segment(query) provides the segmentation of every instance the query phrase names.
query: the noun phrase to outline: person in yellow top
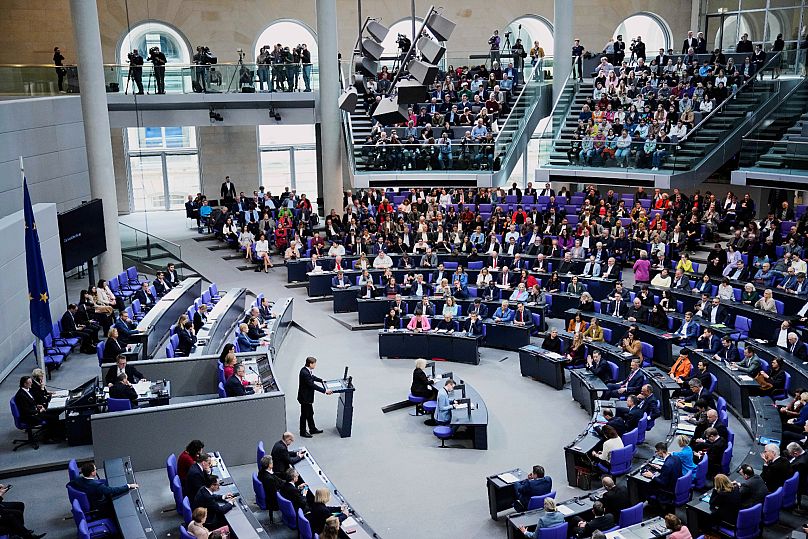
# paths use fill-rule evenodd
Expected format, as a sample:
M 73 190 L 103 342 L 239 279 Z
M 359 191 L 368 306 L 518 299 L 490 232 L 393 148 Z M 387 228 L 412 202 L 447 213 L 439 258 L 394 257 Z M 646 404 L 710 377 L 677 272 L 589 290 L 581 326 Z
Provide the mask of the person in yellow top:
M 677 264 L 676 269 L 680 269 L 686 273 L 693 273 L 693 267 L 692 262 L 689 258 L 688 253 L 682 253 L 679 261 Z
M 669 376 L 674 379 L 677 383 L 682 384 L 684 379 L 689 376 L 692 368 L 688 350 L 683 348 L 680 353 L 680 354 L 671 368 L 669 372 Z
M 589 341 L 600 342 L 604 342 L 604 334 L 603 330 L 599 325 L 597 318 L 593 317 L 588 328 L 583 332 L 583 336 L 585 340 Z

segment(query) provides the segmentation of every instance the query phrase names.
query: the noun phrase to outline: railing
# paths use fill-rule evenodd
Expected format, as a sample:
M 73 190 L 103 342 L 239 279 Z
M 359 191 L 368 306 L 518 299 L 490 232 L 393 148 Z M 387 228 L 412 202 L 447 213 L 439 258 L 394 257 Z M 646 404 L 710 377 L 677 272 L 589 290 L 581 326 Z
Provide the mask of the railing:
M 566 120 L 574 103 L 575 97 L 579 89 L 579 81 L 570 73 L 565 81 L 561 91 L 555 98 L 549 121 L 545 126 L 539 138 L 539 164 L 549 164 L 550 154 L 561 136 L 562 130 L 566 124 Z
M 742 153 L 750 153 L 758 156 L 755 164 L 748 168 L 755 168 L 776 169 L 779 174 L 785 175 L 808 176 L 808 137 L 799 137 L 781 141 L 763 140 L 759 139 L 745 138 L 742 144 Z
M 342 121 L 342 127 L 343 137 L 345 141 L 346 154 L 349 161 L 349 169 L 353 174 L 356 170 L 356 161 L 354 153 L 353 131 L 353 127 L 351 118 L 351 114 L 343 110 L 340 110 Z M 346 79 L 345 68 L 351 69 L 351 63 L 340 59 L 339 63 L 340 85 L 342 91 L 348 90 L 349 85 Z M 361 105 L 357 102 L 357 108 Z
M 499 162 L 494 153 L 495 143 L 493 139 L 486 143 L 473 142 L 465 143 L 453 141 L 447 144 L 439 139 L 433 144 L 421 144 L 415 143 L 393 144 L 355 145 L 355 149 L 360 151 L 362 171 L 452 171 L 457 172 L 473 170 L 484 170 L 491 171 L 498 170 Z
M 222 63 L 213 65 L 169 64 L 164 66 L 164 93 L 185 94 L 202 92 L 217 93 L 237 93 L 245 91 L 305 91 L 308 86 L 309 90 L 319 88 L 319 74 L 317 64 L 289 64 Z M 14 95 L 37 96 L 79 93 L 78 66 L 0 64 L 0 95 Z M 142 66 L 139 70 L 126 64 L 105 64 L 104 68 L 106 89 L 110 93 L 137 93 L 140 88 L 136 80 L 141 81 L 144 93 L 155 94 L 159 92 L 158 83 L 162 70 L 149 64 Z
M 550 84 L 541 79 L 531 77 L 523 87 L 512 108 L 495 139 L 495 155 L 499 157 L 501 161 L 500 169 L 504 171 L 503 174 L 509 174 L 518 159 L 516 157 L 522 155 L 514 143 L 520 141 L 528 128 L 534 129 L 538 122 L 533 116 L 536 108 L 544 96 L 544 91 Z
M 134 263 L 138 263 L 146 267 L 164 269 L 169 261 L 175 263 L 178 273 L 182 276 L 184 272 L 184 265 L 182 261 L 182 251 L 181 246 L 171 241 L 157 236 L 123 223 L 119 223 L 122 256 Z M 159 259 L 160 263 L 150 263 L 150 261 Z

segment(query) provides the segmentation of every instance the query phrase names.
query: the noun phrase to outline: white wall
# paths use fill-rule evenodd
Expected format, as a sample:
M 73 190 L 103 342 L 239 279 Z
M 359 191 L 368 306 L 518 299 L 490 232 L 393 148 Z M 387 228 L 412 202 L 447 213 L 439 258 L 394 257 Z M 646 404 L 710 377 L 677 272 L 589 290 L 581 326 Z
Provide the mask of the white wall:
M 90 197 L 89 176 L 80 101 L 78 96 L 64 96 L 0 101 L 0 216 L 8 215 L 22 208 L 21 182 L 19 168 L 19 155 L 25 157 L 25 171 L 33 203 L 51 202 L 56 204 L 59 212 L 71 209 Z
M 23 214 L 21 210 L 0 219 L 0 238 L 4 238 L 0 245 L 0 282 L 0 380 L 4 379 L 20 360 L 31 352 L 34 337 L 30 330 L 28 293 Z M 57 208 L 55 204 L 34 204 L 34 211 L 48 285 L 52 318 L 54 322 L 60 319 L 66 308 L 66 299 L 57 218 Z

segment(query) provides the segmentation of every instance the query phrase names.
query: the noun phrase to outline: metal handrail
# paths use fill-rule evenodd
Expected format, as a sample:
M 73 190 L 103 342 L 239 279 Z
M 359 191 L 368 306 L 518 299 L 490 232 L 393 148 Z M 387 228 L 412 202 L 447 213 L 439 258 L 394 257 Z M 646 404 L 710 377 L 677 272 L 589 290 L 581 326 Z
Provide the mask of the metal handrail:
M 754 131 L 759 128 L 762 124 L 768 120 L 771 114 L 775 113 L 777 109 L 785 102 L 796 92 L 801 89 L 804 84 L 808 81 L 808 78 L 804 78 L 798 83 L 781 98 L 779 103 L 775 107 L 772 111 L 750 128 L 748 132 L 744 136 L 744 140 Z
M 190 68 L 195 67 L 239 66 L 242 65 L 246 66 L 257 65 L 275 66 L 306 65 L 317 66 L 316 61 L 305 65 L 301 62 L 294 63 L 274 63 L 260 64 L 256 62 L 244 62 L 240 64 L 237 62 L 219 62 L 215 64 L 172 63 L 167 63 L 162 67 L 186 67 Z M 75 68 L 80 67 L 80 64 L 64 64 L 60 66 L 53 64 L 0 64 L 0 68 L 4 68 L 8 67 L 15 68 L 30 68 L 34 67 L 39 68 Z M 104 63 L 103 68 L 112 68 L 116 67 L 125 68 L 134 67 L 127 63 Z M 149 68 L 153 65 L 147 61 L 141 66 L 133 66 L 136 67 Z
M 511 109 L 504 122 L 503 123 L 503 127 L 508 124 L 508 123 L 515 111 L 520 100 L 525 94 L 525 92 L 531 82 L 539 82 L 537 81 L 531 81 L 525 84 L 524 84 L 519 94 L 511 107 Z M 495 139 L 494 138 L 495 142 L 499 142 L 499 138 L 501 135 L 503 130 L 504 129 L 500 129 Z
M 733 96 L 739 94 L 742 90 L 755 81 L 758 71 L 756 71 L 754 76 L 748 80 L 735 92 L 716 107 L 706 116 L 691 130 L 679 141 L 680 144 L 685 141 L 696 132 L 711 118 L 729 104 Z M 763 71 L 775 60 L 780 61 L 781 53 L 779 52 L 768 60 L 760 70 Z
M 354 147 L 353 140 L 353 130 L 351 116 L 348 112 L 341 110 L 343 119 L 342 123 L 343 129 L 343 135 L 346 145 L 346 153 L 348 156 L 352 171 L 356 171 L 356 166 L 355 157 L 352 151 Z M 345 91 L 347 88 L 343 66 L 344 60 L 340 59 L 339 64 L 340 82 L 341 90 Z
M 175 247 L 181 251 L 181 246 L 178 244 L 171 241 L 135 227 L 121 222 L 119 222 L 119 226 L 127 228 L 139 233 L 143 234 L 158 241 L 162 243 L 167 243 Z
M 548 128 L 553 129 L 552 120 L 555 111 L 559 104 L 560 100 L 571 78 L 573 81 L 573 86 L 578 86 L 578 81 L 570 73 L 565 81 L 561 91 L 557 97 L 550 115 L 551 120 L 544 130 Z M 575 94 L 579 91 L 575 88 L 571 97 L 569 106 L 562 119 L 562 126 L 559 126 L 558 132 L 553 134 L 552 140 L 554 145 L 560 140 L 563 127 L 563 123 L 570 110 L 571 109 L 575 99 Z

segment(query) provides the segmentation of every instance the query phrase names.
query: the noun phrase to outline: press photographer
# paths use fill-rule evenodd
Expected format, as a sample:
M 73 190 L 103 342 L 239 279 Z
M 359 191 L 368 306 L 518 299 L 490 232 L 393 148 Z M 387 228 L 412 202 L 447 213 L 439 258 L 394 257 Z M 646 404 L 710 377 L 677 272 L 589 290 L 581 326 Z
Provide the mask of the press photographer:
M 165 75 L 167 59 L 156 45 L 149 50 L 149 56 L 148 60 L 153 64 L 154 77 L 156 82 L 157 94 L 165 94 Z
M 632 39 L 631 44 L 629 48 L 632 54 L 631 56 L 633 60 L 637 60 L 641 58 L 644 60 L 646 59 L 646 48 L 645 44 L 642 40 L 641 36 L 639 36 L 635 39 Z
M 410 39 L 403 34 L 398 34 L 396 42 L 400 53 L 400 57 L 402 57 L 408 52 L 411 47 L 412 43 Z
M 207 92 L 207 88 L 209 77 L 209 66 L 217 63 L 217 57 L 212 54 L 208 46 L 197 46 L 196 53 L 193 57 L 195 79 L 192 84 L 195 92 Z
M 494 30 L 493 35 L 489 38 L 488 43 L 490 47 L 490 57 L 493 66 L 493 62 L 500 62 L 500 39 L 498 30 Z
M 133 51 L 127 55 L 129 66 L 129 80 L 134 82 L 138 89 L 137 95 L 143 95 L 144 91 L 142 81 L 142 73 L 144 62 L 143 57 L 139 55 L 138 49 L 133 49 Z

